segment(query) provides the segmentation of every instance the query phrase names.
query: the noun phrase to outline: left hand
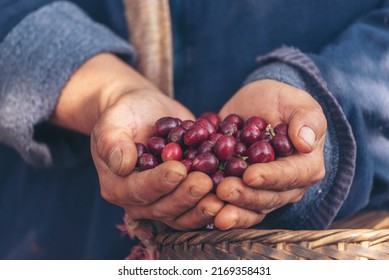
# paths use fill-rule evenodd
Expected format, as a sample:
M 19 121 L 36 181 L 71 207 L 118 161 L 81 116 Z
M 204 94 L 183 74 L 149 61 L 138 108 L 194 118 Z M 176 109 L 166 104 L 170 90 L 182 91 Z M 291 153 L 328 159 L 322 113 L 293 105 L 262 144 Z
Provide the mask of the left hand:
M 219 229 L 246 228 L 259 223 L 265 218 L 266 214 L 287 204 L 299 201 L 307 189 L 322 179 L 325 173 L 323 150 L 327 124 L 324 114 L 320 105 L 306 92 L 286 84 L 272 80 L 260 80 L 249 83 L 240 90 L 225 104 L 219 114 L 222 119 L 229 114 L 236 113 L 246 119 L 252 116 L 260 116 L 274 127 L 278 123 L 283 122 L 289 125 L 289 136 L 296 150 L 291 156 L 280 158 L 272 162 L 254 164 L 248 167 L 242 179 L 234 177 L 227 177 L 220 183 L 217 189 L 217 196 L 227 203 L 215 217 L 215 224 Z

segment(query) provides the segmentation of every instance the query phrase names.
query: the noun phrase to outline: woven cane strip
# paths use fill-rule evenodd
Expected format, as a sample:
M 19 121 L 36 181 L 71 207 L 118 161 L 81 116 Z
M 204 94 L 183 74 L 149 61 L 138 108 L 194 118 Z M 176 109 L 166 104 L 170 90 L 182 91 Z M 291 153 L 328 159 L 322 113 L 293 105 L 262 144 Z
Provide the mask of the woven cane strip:
M 295 260 L 299 258 L 295 255 L 285 250 L 284 251 L 285 244 L 282 244 L 282 246 L 276 246 L 274 247 L 259 243 L 253 243 L 251 249 L 253 251 L 257 253 L 258 254 L 265 256 L 269 259 L 284 260 Z
M 330 246 L 325 246 L 314 249 L 317 252 L 326 255 L 331 258 L 335 260 L 356 260 L 360 258 L 352 253 L 351 253 L 339 248 L 337 245 L 332 245 Z
M 377 250 L 387 254 L 389 254 L 389 243 L 379 243 L 381 244 L 377 244 L 371 247 L 378 249 Z
M 173 96 L 173 80 L 172 35 L 169 4 L 169 0 L 124 0 L 125 13 L 131 42 L 137 51 L 138 57 L 138 61 L 137 70 L 156 85 L 161 91 L 169 96 Z
M 248 229 L 244 230 L 217 231 L 199 232 L 171 233 L 160 234 L 157 238 L 157 242 L 160 244 L 162 256 L 169 253 L 168 247 L 175 250 L 176 254 L 170 254 L 170 258 L 182 258 L 183 250 L 190 251 L 192 259 L 389 259 L 389 230 L 355 229 L 351 230 L 339 229 L 315 231 L 263 230 Z

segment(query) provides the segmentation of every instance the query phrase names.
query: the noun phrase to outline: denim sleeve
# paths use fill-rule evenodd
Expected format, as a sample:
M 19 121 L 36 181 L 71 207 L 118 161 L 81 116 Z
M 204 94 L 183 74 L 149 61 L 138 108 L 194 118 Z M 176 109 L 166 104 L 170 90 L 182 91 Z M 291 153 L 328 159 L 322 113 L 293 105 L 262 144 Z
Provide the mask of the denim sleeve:
M 384 7 L 365 16 L 351 25 L 333 41 L 329 43 L 316 53 L 304 53 L 292 47 L 282 47 L 258 59 L 260 68 L 248 78 L 247 82 L 268 78 L 284 82 L 309 92 L 321 105 L 328 122 L 328 128 L 324 151 L 326 171 L 325 178 L 307 191 L 302 200 L 292 205 L 288 205 L 270 215 L 267 220 L 272 226 L 292 228 L 326 228 L 334 219 L 348 216 L 364 208 L 389 208 L 389 134 L 389 19 L 389 9 Z
M 46 166 L 52 164 L 52 154 L 47 144 L 34 140 L 34 129 L 36 125 L 48 120 L 53 111 L 62 89 L 73 73 L 79 67 L 87 60 L 98 53 L 109 52 L 117 54 L 129 63 L 133 62 L 135 55 L 133 47 L 112 32 L 104 26 L 93 21 L 75 5 L 65 1 L 58 1 L 46 5 L 32 12 L 26 16 L 9 31 L 0 44 L 0 142 L 16 149 L 26 162 L 35 165 L 41 165 Z

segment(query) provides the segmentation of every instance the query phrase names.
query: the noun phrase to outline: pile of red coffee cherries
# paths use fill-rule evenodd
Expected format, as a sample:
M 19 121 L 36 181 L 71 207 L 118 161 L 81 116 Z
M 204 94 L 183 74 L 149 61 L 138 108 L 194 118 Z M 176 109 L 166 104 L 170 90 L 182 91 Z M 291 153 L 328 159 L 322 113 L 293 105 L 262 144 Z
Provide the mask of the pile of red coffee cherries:
M 289 156 L 293 153 L 294 148 L 288 136 L 288 126 L 284 123 L 277 124 L 273 129 L 263 118 L 256 116 L 251 117 L 245 121 L 238 114 L 231 114 L 221 120 L 215 112 L 206 112 L 194 121 L 190 120 L 182 120 L 171 117 L 163 117 L 155 122 L 153 135 L 146 144 L 136 143 L 138 155 L 137 167 L 141 170 L 151 169 L 163 162 L 171 160 L 181 161 L 186 167 L 188 172 L 199 171 L 211 175 L 215 188 L 221 180 L 227 176 L 241 177 L 246 169 L 250 164 L 270 162 L 279 157 Z

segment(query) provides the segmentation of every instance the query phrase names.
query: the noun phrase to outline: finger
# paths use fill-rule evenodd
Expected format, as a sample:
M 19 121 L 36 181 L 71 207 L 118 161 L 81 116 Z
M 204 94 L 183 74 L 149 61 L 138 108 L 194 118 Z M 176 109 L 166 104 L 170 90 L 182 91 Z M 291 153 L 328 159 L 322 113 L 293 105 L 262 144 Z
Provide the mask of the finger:
M 285 205 L 288 203 L 299 201 L 305 192 L 306 188 L 302 187 L 287 191 L 280 192 L 269 190 L 262 190 L 249 187 L 243 183 L 243 181 L 238 178 L 232 177 L 227 177 L 218 185 L 217 192 L 217 196 L 222 200 L 239 207 L 261 213 L 268 213 Z
M 318 104 L 314 103 L 315 105 L 303 107 L 299 106 L 294 107 L 294 109 L 287 121 L 289 124 L 288 134 L 294 146 L 299 152 L 306 153 L 312 152 L 323 139 L 327 128 L 327 124 L 326 119 L 323 113 L 321 108 Z
M 310 154 L 294 154 L 290 156 L 281 158 L 271 162 L 254 164 L 248 167 L 243 175 L 243 181 L 251 187 L 255 188 L 270 189 L 276 191 L 283 191 L 301 187 L 302 186 L 312 185 L 324 178 L 325 172 L 324 160 L 320 150 Z
M 209 176 L 203 173 L 199 172 L 193 172 L 188 175 L 180 185 L 172 192 L 168 195 L 162 198 L 150 206 L 151 212 L 151 217 L 157 220 L 165 220 L 163 221 L 173 220 L 182 214 L 195 206 L 204 196 L 210 192 L 213 186 L 213 182 Z
M 98 171 L 104 171 L 108 167 L 114 174 L 122 176 L 128 175 L 133 169 L 137 160 L 137 153 L 135 144 L 133 140 L 133 132 L 130 127 L 120 126 L 120 119 L 125 119 L 125 115 L 121 115 L 121 109 L 114 113 L 116 114 L 108 112 L 96 125 L 92 131 L 91 138 L 91 145 L 92 155 Z
M 134 170 L 131 174 L 126 177 L 113 176 L 110 174 L 104 174 L 99 171 L 99 177 L 100 185 L 105 187 L 101 187 L 101 194 L 103 198 L 112 203 L 123 207 L 144 206 L 152 203 L 174 190 L 186 176 L 186 168 L 182 163 L 175 161 L 169 161 L 149 170 L 143 171 Z
M 202 199 L 199 202 L 194 208 L 188 211 L 170 223 L 167 224 L 175 229 L 182 230 L 186 230 L 195 229 L 203 227 L 212 222 L 217 214 L 223 207 L 224 203 L 213 194 L 209 193 Z
M 230 204 L 226 204 L 220 211 L 216 216 L 214 220 L 216 227 L 222 230 L 237 228 L 248 228 L 255 225 L 259 223 L 264 219 L 266 215 L 247 210 Z
M 143 171 L 134 171 L 125 179 L 126 183 L 122 188 L 113 186 L 111 187 L 117 189 L 113 192 L 118 196 L 126 198 L 125 204 L 140 205 L 148 205 L 154 202 L 173 191 L 184 179 L 186 177 L 187 173 L 186 167 L 181 163 L 177 161 L 168 161 L 155 167 L 155 168 Z

